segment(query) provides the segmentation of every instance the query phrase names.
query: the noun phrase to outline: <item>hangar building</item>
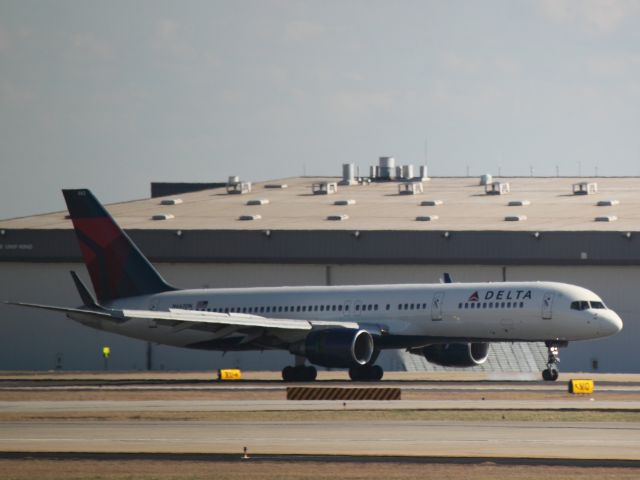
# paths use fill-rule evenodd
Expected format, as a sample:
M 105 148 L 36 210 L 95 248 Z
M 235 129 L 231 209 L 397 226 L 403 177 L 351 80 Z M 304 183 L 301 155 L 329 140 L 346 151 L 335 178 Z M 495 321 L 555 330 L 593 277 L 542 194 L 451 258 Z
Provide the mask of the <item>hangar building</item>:
M 623 332 L 609 339 L 572 343 L 561 351 L 561 371 L 639 372 L 640 352 L 635 346 L 640 338 L 636 292 L 640 279 L 640 178 L 499 178 L 416 178 L 411 170 L 395 169 L 381 160 L 368 178 L 355 178 L 353 165 L 344 166 L 344 177 L 292 178 L 250 184 L 231 177 L 228 183 L 192 184 L 153 183 L 151 198 L 107 205 L 109 211 L 170 283 L 184 288 L 235 286 L 324 285 L 379 283 L 435 283 L 447 272 L 457 281 L 551 280 L 578 284 L 597 292 L 625 321 Z M 53 313 L 0 305 L 0 370 L 211 369 L 229 367 L 278 370 L 292 361 L 287 352 L 235 353 L 202 352 L 155 345 L 92 330 Z M 81 303 L 67 271 L 74 270 L 89 284 L 73 229 L 65 211 L 0 221 L 0 300 L 66 305 Z M 493 346 L 489 362 L 479 368 L 486 370 L 541 371 L 547 353 L 543 345 L 504 344 Z M 435 369 L 418 357 L 400 352 L 384 356 L 385 369 Z M 112 350 L 106 366 L 101 353 L 105 344 Z

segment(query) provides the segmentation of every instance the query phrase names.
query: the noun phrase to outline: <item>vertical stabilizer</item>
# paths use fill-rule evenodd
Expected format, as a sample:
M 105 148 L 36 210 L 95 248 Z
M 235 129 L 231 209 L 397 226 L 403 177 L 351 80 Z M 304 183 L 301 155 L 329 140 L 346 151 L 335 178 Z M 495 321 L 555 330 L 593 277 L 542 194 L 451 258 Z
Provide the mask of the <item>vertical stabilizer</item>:
M 88 189 L 62 190 L 66 203 L 97 298 L 100 303 L 108 302 L 120 298 L 170 291 L 175 289 L 166 283 L 155 269 L 122 229 L 116 223 L 110 215 Z

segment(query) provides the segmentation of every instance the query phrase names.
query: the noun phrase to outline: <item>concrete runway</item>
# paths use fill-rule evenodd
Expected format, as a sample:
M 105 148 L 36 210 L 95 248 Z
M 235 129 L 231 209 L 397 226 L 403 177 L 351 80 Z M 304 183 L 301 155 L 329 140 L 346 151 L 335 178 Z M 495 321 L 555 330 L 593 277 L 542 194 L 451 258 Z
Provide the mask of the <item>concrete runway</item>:
M 0 452 L 96 452 L 240 454 L 246 445 L 250 454 L 317 455 L 386 455 L 411 456 L 599 459 L 640 460 L 640 423 L 590 423 L 423 421 L 340 421 L 250 422 L 241 420 L 242 412 L 257 411 L 334 410 L 558 410 L 640 411 L 640 378 L 608 378 L 596 383 L 596 394 L 592 396 L 553 395 L 566 391 L 566 383 L 483 381 L 447 381 L 395 379 L 375 386 L 400 387 L 404 391 L 440 391 L 440 395 L 432 398 L 395 401 L 294 401 L 273 398 L 273 391 L 284 393 L 287 385 L 279 381 L 263 380 L 222 383 L 198 378 L 184 379 L 182 374 L 155 374 L 152 379 L 130 374 L 133 378 L 95 375 L 77 379 L 70 375 L 16 376 L 0 380 L 0 392 L 21 392 L 25 399 L 0 401 L 0 414 L 7 414 L 8 421 L 0 422 Z M 174 412 L 187 419 L 190 412 L 220 412 L 220 421 L 97 421 L 90 419 L 92 412 Z M 121 400 L 95 399 L 75 400 L 75 392 L 115 391 L 125 393 Z M 332 378 L 308 385 L 315 387 L 366 387 L 366 383 L 339 382 Z M 62 415 L 80 413 L 90 418 L 69 420 L 37 420 L 38 414 Z M 518 392 L 518 399 L 480 399 L 484 392 Z M 49 400 L 42 392 L 71 392 L 71 399 Z M 150 399 L 126 399 L 126 392 L 152 391 Z M 528 392 L 552 394 L 549 399 L 527 398 Z M 10 421 L 21 413 L 33 415 L 36 420 Z M 185 392 L 182 399 L 162 397 L 169 391 Z M 478 392 L 476 399 L 460 399 L 460 392 Z M 237 398 L 227 399 L 214 392 L 237 392 Z M 208 391 L 206 398 L 189 396 L 189 391 Z M 269 398 L 260 398 L 260 391 L 271 392 Z M 248 399 L 244 392 L 259 392 Z M 29 391 L 38 392 L 38 396 L 29 397 Z
M 69 413 L 162 411 L 173 412 L 208 411 L 232 412 L 253 411 L 335 410 L 533 410 L 579 410 L 618 411 L 640 411 L 640 401 L 616 400 L 609 401 L 591 400 L 592 396 L 558 400 L 412 400 L 386 401 L 334 401 L 312 400 L 298 401 L 276 400 L 135 400 L 110 401 L 106 400 L 14 401 L 0 401 L 0 413 Z
M 0 450 L 6 452 L 155 452 L 178 453 L 241 453 L 244 446 L 253 454 L 421 455 L 428 456 L 509 457 L 639 460 L 640 456 L 640 425 L 619 423 L 480 422 L 388 421 L 380 422 L 344 421 L 261 423 L 234 422 L 228 415 L 224 422 L 145 422 L 57 421 L 23 422 L 3 422 L 0 434 Z

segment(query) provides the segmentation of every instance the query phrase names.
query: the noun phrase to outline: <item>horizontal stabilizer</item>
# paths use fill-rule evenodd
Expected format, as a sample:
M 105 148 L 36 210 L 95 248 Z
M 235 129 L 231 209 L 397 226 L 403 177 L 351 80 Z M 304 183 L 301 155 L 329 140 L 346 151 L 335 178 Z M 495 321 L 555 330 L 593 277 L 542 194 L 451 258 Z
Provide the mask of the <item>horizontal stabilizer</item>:
M 65 313 L 80 314 L 84 314 L 108 318 L 117 319 L 113 314 L 106 311 L 99 311 L 87 309 L 77 308 L 73 308 L 56 306 L 36 304 L 20 302 L 11 302 L 5 301 L 4 304 L 10 305 L 40 309 L 59 312 Z
M 99 304 L 98 304 L 93 296 L 89 291 L 82 281 L 77 275 L 75 271 L 70 271 L 73 280 L 84 305 L 96 308 L 100 308 Z

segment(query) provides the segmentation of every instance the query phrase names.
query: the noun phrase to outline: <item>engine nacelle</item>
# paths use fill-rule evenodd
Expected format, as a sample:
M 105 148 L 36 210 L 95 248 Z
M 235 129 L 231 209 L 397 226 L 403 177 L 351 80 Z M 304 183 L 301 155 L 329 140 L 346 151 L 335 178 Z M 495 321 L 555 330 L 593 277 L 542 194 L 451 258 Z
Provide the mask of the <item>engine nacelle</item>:
M 374 350 L 374 343 L 371 334 L 364 330 L 335 328 L 311 331 L 304 342 L 304 354 L 311 363 L 331 368 L 347 368 L 367 364 L 372 357 Z
M 489 352 L 490 343 L 455 343 L 451 344 L 434 344 L 423 347 L 422 353 L 429 362 L 442 366 L 451 367 L 470 367 L 484 363 L 487 359 Z

